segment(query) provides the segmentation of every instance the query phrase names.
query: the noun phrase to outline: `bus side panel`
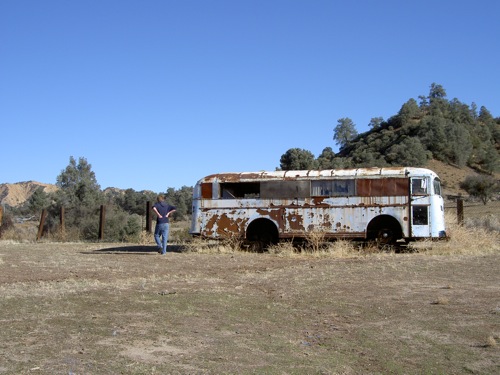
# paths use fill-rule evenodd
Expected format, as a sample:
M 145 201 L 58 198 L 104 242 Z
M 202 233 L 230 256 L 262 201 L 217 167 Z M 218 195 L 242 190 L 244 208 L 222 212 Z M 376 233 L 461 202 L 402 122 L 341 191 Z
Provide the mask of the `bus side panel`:
M 314 231 L 323 232 L 326 237 L 341 238 L 366 238 L 367 232 L 367 227 L 371 220 L 381 215 L 386 215 L 395 218 L 400 224 L 404 237 L 409 237 L 408 224 L 409 220 L 408 201 L 408 196 L 391 197 L 368 197 L 311 199 L 304 202 L 298 202 L 298 206 L 284 208 L 283 222 L 280 231 L 280 237 L 304 237 L 309 232 Z
M 236 201 L 230 200 L 199 200 L 193 203 L 193 218 L 191 233 L 210 238 L 227 238 L 231 237 L 246 238 L 246 229 L 253 220 L 262 218 L 268 219 L 277 225 L 280 238 L 301 237 L 307 236 L 308 232 L 315 231 L 323 232 L 325 237 L 338 238 L 366 238 L 367 226 L 371 220 L 380 215 L 387 215 L 393 217 L 400 223 L 404 237 L 408 237 L 408 210 L 407 197 L 350 197 L 345 198 L 328 198 L 320 199 L 316 198 L 301 200 L 276 200 L 263 202 L 259 200 L 238 200 L 239 207 L 236 206 Z
M 248 221 L 248 210 L 244 209 L 233 209 L 229 210 L 225 209 L 214 209 L 207 210 L 201 209 L 200 220 L 200 233 L 203 237 L 214 238 L 228 238 L 239 237 L 243 238 L 245 233 L 246 224 Z

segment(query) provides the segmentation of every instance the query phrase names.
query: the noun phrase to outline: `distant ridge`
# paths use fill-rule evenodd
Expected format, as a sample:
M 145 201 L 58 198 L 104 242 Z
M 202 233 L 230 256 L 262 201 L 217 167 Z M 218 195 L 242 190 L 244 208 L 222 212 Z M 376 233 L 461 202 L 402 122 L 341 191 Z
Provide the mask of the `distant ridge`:
M 55 191 L 59 188 L 55 185 L 37 182 L 35 181 L 25 181 L 27 182 L 9 183 L 4 183 L 0 184 L 0 204 L 4 205 L 8 205 L 14 207 L 21 205 L 27 201 L 38 188 L 42 187 L 46 193 L 50 193 Z
M 16 207 L 25 203 L 39 187 L 43 188 L 45 193 L 51 193 L 56 191 L 60 188 L 53 184 L 42 183 L 35 181 L 24 181 L 26 182 L 10 183 L 0 183 L 0 205 L 7 205 L 11 207 Z M 109 187 L 103 190 L 103 193 L 109 197 L 116 197 L 125 193 L 125 189 Z M 144 190 L 144 192 L 153 192 Z

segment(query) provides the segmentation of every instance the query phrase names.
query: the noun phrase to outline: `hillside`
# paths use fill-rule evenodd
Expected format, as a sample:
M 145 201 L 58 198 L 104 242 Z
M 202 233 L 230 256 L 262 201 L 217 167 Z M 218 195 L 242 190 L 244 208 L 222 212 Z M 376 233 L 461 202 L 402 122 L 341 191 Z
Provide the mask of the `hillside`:
M 55 185 L 51 184 L 42 183 L 34 181 L 25 181 L 27 182 L 10 183 L 6 183 L 0 184 L 0 204 L 4 205 L 8 205 L 12 207 L 18 206 L 22 204 L 27 201 L 36 190 L 41 187 L 44 189 L 44 192 L 49 193 L 56 191 L 58 189 Z
M 460 184 L 467 176 L 472 175 L 477 175 L 477 172 L 471 168 L 467 167 L 460 168 L 435 160 L 430 160 L 426 167 L 436 172 L 442 181 L 444 195 L 445 199 L 447 195 L 457 195 L 461 194 L 465 196 L 469 195 L 465 191 L 459 187 Z

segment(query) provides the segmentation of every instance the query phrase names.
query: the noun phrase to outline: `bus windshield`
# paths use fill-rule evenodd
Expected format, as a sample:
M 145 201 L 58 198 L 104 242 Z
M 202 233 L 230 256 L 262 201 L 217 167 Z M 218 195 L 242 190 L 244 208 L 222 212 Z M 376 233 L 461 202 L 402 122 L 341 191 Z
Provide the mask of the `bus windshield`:
M 434 194 L 437 195 L 441 195 L 441 184 L 439 178 L 435 178 L 433 181 Z

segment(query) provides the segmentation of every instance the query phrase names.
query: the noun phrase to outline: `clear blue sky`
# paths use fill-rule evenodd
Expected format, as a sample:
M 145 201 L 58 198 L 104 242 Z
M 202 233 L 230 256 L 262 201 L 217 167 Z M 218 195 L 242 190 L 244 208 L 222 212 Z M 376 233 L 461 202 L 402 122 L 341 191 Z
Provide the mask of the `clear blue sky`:
M 218 172 L 272 170 L 279 166 L 280 157 L 290 148 L 302 148 L 311 151 L 317 157 L 326 146 L 337 150 L 333 140 L 333 129 L 340 118 L 351 117 L 359 132 L 367 131 L 370 118 L 394 116 L 408 99 L 428 94 L 431 83 L 442 84 L 449 98 L 486 107 L 495 117 L 500 116 L 500 1 L 425 0 L 421 1 L 249 0 L 1 0 L 0 5 L 0 114 L 2 162 L 0 172 L 0 184 L 32 180 L 51 184 L 68 164 L 70 156 L 87 158 L 102 188 L 113 187 L 160 192 L 172 187 L 192 186 L 204 175 Z

